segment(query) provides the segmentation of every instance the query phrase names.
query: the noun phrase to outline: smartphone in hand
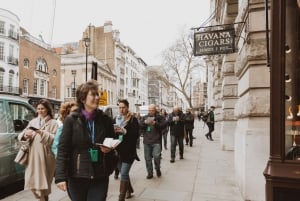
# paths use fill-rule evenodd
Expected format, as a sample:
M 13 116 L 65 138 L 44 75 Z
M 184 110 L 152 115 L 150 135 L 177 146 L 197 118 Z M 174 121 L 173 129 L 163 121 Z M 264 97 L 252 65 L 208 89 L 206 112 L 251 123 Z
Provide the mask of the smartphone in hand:
M 39 130 L 39 129 L 32 126 L 30 126 L 29 129 L 35 131 Z

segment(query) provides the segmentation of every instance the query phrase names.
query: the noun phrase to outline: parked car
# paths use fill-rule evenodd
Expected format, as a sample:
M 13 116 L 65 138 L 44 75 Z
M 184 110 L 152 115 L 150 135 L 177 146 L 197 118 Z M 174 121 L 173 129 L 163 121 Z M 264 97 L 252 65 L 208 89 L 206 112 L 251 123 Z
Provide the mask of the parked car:
M 23 180 L 24 176 L 24 167 L 15 163 L 14 159 L 18 151 L 20 146 L 17 139 L 18 134 L 27 126 L 30 120 L 36 116 L 36 112 L 33 106 L 30 105 L 27 99 L 17 96 L 0 94 L 0 157 L 0 188 L 18 181 Z
M 114 118 L 119 114 L 119 109 L 117 105 L 107 105 L 105 106 L 100 106 L 99 108 L 106 114 L 113 119 Z

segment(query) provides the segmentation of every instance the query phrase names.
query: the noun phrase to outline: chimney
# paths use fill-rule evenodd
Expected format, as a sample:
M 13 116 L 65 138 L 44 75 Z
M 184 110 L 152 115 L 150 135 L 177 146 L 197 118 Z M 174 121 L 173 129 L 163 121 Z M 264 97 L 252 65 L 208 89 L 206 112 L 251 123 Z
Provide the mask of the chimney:
M 106 21 L 104 24 L 104 33 L 107 33 L 112 32 L 112 22 L 110 21 Z

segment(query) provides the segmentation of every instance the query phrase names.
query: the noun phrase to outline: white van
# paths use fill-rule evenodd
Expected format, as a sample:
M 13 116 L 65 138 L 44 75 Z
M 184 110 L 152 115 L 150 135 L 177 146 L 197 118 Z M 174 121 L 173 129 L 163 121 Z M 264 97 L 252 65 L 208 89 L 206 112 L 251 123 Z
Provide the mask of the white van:
M 23 131 L 26 127 L 30 120 L 36 116 L 36 112 L 34 108 L 29 104 L 29 100 L 21 97 L 12 95 L 0 94 L 0 157 L 0 189 L 8 185 L 13 184 L 18 181 L 23 180 L 24 176 L 24 167 L 14 162 L 14 159 L 19 149 L 19 144 L 17 138 L 18 134 Z
M 113 119 L 119 114 L 119 109 L 117 105 L 107 105 L 105 106 L 100 106 L 99 109 L 100 109 L 106 114 Z
M 142 117 L 148 114 L 149 112 L 148 113 L 149 105 L 143 105 L 139 107 L 139 111 L 141 116 Z

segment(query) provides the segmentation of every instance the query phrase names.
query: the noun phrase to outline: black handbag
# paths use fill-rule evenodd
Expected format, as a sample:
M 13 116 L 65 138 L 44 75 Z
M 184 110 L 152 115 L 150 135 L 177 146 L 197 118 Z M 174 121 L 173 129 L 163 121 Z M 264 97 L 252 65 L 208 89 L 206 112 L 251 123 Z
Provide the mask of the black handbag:
M 103 162 L 104 172 L 109 175 L 111 175 L 117 167 L 119 162 L 119 158 L 118 154 L 116 150 L 113 150 L 108 153 L 105 153 L 103 157 Z

